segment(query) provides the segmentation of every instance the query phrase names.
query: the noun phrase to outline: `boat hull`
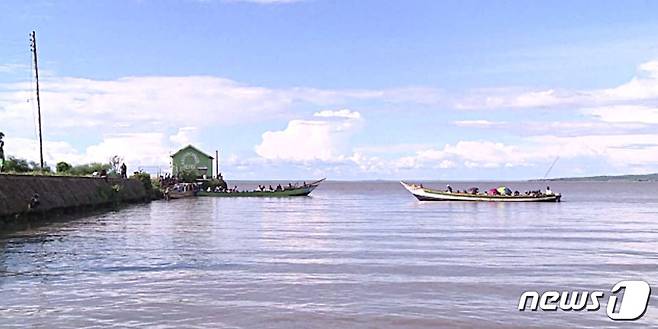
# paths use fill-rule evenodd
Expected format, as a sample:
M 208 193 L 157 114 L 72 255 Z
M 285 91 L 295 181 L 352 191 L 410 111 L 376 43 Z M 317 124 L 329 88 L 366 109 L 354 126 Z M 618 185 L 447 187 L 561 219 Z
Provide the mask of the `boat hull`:
M 520 196 L 512 196 L 473 194 L 459 193 L 453 193 L 429 189 L 401 182 L 402 185 L 413 195 L 420 201 L 462 201 L 497 202 L 560 202 L 561 196 L 560 194 L 537 196 L 538 197 L 524 195 Z
M 175 199 L 179 199 L 193 197 L 195 196 L 194 191 L 192 191 L 176 192 L 173 191 L 165 194 L 165 199 L 170 200 Z
M 292 189 L 280 191 L 257 191 L 235 192 L 211 192 L 201 191 L 197 193 L 197 196 L 206 197 L 270 197 L 274 198 L 279 197 L 299 197 L 308 196 L 313 190 L 319 186 L 319 185 L 324 179 L 310 184 L 306 187 Z

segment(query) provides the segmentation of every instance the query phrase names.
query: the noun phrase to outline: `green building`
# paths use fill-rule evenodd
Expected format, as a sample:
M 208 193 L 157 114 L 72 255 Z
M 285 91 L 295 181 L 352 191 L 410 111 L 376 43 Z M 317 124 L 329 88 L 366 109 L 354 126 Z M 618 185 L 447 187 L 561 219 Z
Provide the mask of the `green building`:
M 172 174 L 175 175 L 183 171 L 188 171 L 190 170 L 198 172 L 197 177 L 201 178 L 205 177 L 209 179 L 214 177 L 213 164 L 213 156 L 208 155 L 191 145 L 188 145 L 171 155 L 172 161 Z

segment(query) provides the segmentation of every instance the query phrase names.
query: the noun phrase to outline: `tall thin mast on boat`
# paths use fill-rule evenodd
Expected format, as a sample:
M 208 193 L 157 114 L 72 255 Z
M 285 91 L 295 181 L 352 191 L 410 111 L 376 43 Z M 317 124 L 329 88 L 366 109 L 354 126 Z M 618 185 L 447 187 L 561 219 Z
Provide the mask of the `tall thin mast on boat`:
M 31 40 L 30 48 L 33 54 L 34 64 L 35 69 L 36 87 L 36 94 L 38 114 L 38 121 L 39 139 L 40 161 L 40 167 L 42 171 L 44 167 L 43 152 L 42 127 L 41 122 L 40 97 L 38 67 L 37 53 L 36 38 L 35 31 L 32 30 L 30 42 Z
M 558 154 L 546 172 L 543 178 L 544 179 L 546 179 L 553 168 L 559 159 L 560 157 Z

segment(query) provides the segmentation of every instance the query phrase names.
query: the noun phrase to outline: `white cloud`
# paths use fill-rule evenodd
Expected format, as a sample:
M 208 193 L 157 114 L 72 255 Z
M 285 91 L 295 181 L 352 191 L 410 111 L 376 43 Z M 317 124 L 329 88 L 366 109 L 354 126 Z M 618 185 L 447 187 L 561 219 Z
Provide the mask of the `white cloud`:
M 631 123 L 654 124 L 658 124 L 658 108 L 639 105 L 612 105 L 614 106 L 591 108 L 587 108 L 580 111 L 583 113 L 595 117 L 605 122 L 618 123 Z
M 58 77 L 43 79 L 41 87 L 42 110 L 44 118 L 48 120 L 48 129 L 65 131 L 71 128 L 85 128 L 103 132 L 114 132 L 117 128 L 133 130 L 147 126 L 179 128 L 178 125 L 193 126 L 200 128 L 219 125 L 226 126 L 275 118 L 291 116 L 291 111 L 299 104 L 307 104 L 311 106 L 330 106 L 348 103 L 354 100 L 371 100 L 387 102 L 397 102 L 401 100 L 401 89 L 379 90 L 325 90 L 306 88 L 273 89 L 246 85 L 227 79 L 208 76 L 193 76 L 179 77 L 155 76 L 151 77 L 127 77 L 114 80 L 97 80 L 80 78 Z M 26 101 L 33 97 L 32 86 L 28 83 L 0 84 L 0 121 L 5 126 L 23 127 L 32 121 L 32 104 Z M 423 89 L 415 92 L 429 99 L 434 91 Z M 405 91 L 412 92 L 413 88 L 404 88 Z
M 338 106 L 357 101 L 394 102 L 407 101 L 402 94 L 417 94 L 423 102 L 434 98 L 435 90 L 410 88 L 379 90 L 336 90 L 299 87 L 274 89 L 242 84 L 232 80 L 208 76 L 167 76 L 127 77 L 109 80 L 50 76 L 42 79 L 41 94 L 44 131 L 49 141 L 66 138 L 67 145 L 74 150 L 68 153 L 70 157 L 61 156 L 56 159 L 65 158 L 73 163 L 97 158 L 85 151 L 92 146 L 82 140 L 69 137 L 81 134 L 96 139 L 101 136 L 107 142 L 104 147 L 113 146 L 111 137 L 123 134 L 159 133 L 162 137 L 159 149 L 199 142 L 201 133 L 215 128 L 295 116 L 295 110 L 330 105 Z M 0 120 L 4 133 L 15 138 L 31 138 L 34 130 L 35 105 L 32 84 L 25 82 L 0 84 Z M 316 143 L 324 143 L 323 134 L 332 136 L 325 139 L 334 149 L 337 145 L 333 140 L 351 129 L 362 114 L 344 109 L 332 111 L 319 111 L 313 116 L 319 120 L 292 121 L 288 132 L 282 133 L 271 132 L 271 136 L 289 135 L 293 131 L 303 131 L 303 136 L 314 136 Z M 131 161 L 155 164 L 164 163 L 143 153 L 136 153 Z M 314 151 L 318 153 L 309 158 L 327 159 L 339 155 L 334 152 Z M 265 148 L 275 140 L 268 139 L 260 149 L 267 156 L 274 156 Z M 172 130 L 177 132 L 172 136 L 168 136 Z M 314 126 L 309 133 L 305 131 Z M 284 154 L 282 158 L 291 158 Z
M 169 139 L 177 145 L 183 147 L 189 145 L 198 145 L 200 140 L 200 133 L 198 127 L 181 127 L 175 135 L 169 137 Z
M 454 160 L 449 160 L 446 153 L 441 150 L 433 149 L 418 150 L 415 155 L 402 157 L 394 161 L 393 166 L 398 169 L 407 169 L 430 168 L 448 169 L 456 167 Z
M 652 166 L 654 169 L 658 164 L 658 159 L 655 154 L 658 154 L 658 134 L 630 134 L 608 135 L 588 135 L 568 137 L 556 136 L 535 136 L 527 138 L 527 141 L 533 145 L 537 146 L 535 153 L 542 152 L 550 153 L 570 158 L 581 157 L 592 157 L 599 161 L 621 168 L 629 169 L 636 166 Z
M 549 107 L 560 105 L 571 104 L 578 102 L 583 96 L 577 92 L 561 91 L 557 91 L 553 89 L 543 90 L 530 90 L 518 88 L 490 88 L 471 91 L 467 96 L 459 98 L 455 101 L 455 107 L 459 109 L 481 109 L 504 108 L 526 108 Z
M 374 156 L 370 156 L 361 152 L 356 151 L 348 159 L 353 162 L 357 167 L 363 171 L 368 172 L 379 172 L 387 170 L 387 162 L 379 158 Z
M 445 169 L 461 166 L 468 168 L 492 168 L 529 166 L 549 163 L 558 156 L 563 159 L 586 158 L 605 163 L 624 170 L 631 171 L 638 167 L 651 168 L 658 166 L 658 134 L 643 134 L 621 135 L 592 135 L 569 137 L 546 135 L 529 137 L 521 139 L 515 145 L 488 141 L 462 141 L 452 144 L 448 144 L 441 148 L 427 148 L 417 151 L 414 155 L 402 157 L 394 161 L 393 165 L 400 169 L 441 168 Z
M 517 96 L 512 105 L 514 107 L 535 107 L 550 106 L 558 104 L 563 100 L 552 88 L 548 90 L 538 91 L 533 91 L 519 95 Z
M 95 161 L 102 162 L 106 162 L 111 156 L 116 155 L 122 156 L 132 168 L 143 166 L 168 166 L 169 162 L 168 156 L 173 150 L 166 141 L 166 136 L 161 133 L 125 133 L 105 136 L 101 143 L 87 147 L 85 152 L 80 156 L 87 162 Z
M 358 128 L 361 117 L 360 113 L 347 110 L 340 110 L 336 111 L 322 111 L 314 114 L 319 118 L 326 118 L 326 120 L 291 120 L 285 129 L 280 131 L 268 131 L 262 134 L 262 142 L 255 147 L 256 154 L 266 159 L 303 162 L 318 161 L 335 162 L 344 160 L 348 139 L 353 132 Z
M 165 168 L 169 166 L 169 155 L 176 149 L 167 142 L 166 136 L 161 133 L 124 133 L 103 136 L 103 140 L 97 144 L 89 145 L 82 153 L 74 148 L 70 143 L 61 141 L 44 141 L 44 159 L 52 168 L 58 162 L 63 161 L 74 164 L 97 162 L 106 163 L 114 154 L 123 157 L 130 168 L 136 168 L 144 166 L 159 166 Z M 18 138 L 6 138 L 5 151 L 6 156 L 13 156 L 20 158 L 38 161 L 39 157 L 38 141 L 34 139 Z
M 455 102 L 455 108 L 466 109 L 509 108 L 529 108 L 554 107 L 572 105 L 584 107 L 594 107 L 606 105 L 619 105 L 618 102 L 629 101 L 642 101 L 658 99 L 658 60 L 644 63 L 638 66 L 639 75 L 627 82 L 612 88 L 588 90 L 574 90 L 570 91 L 550 89 L 542 90 L 529 90 L 522 88 L 496 88 L 476 90 L 471 92 L 465 97 L 458 98 Z
M 18 158 L 31 160 L 38 162 L 40 157 L 39 152 L 38 140 L 34 139 L 6 137 L 4 150 L 5 152 L 5 157 L 13 156 Z M 67 142 L 55 141 L 44 141 L 44 161 L 53 167 L 58 161 L 64 161 L 77 163 L 81 158 L 80 154 Z
M 448 101 L 439 89 L 418 87 L 377 90 L 332 90 L 300 87 L 275 89 L 242 84 L 231 80 L 205 76 L 171 77 L 127 77 L 114 80 L 101 80 L 53 77 L 43 80 L 42 101 L 47 134 L 55 136 L 72 136 L 71 129 L 102 137 L 102 141 L 90 146 L 74 142 L 46 142 L 49 162 L 64 160 L 76 163 L 107 160 L 113 154 L 123 155 L 133 165 L 167 165 L 169 152 L 182 145 L 199 143 L 202 131 L 213 127 L 300 116 L 294 111 L 305 105 L 305 110 L 330 107 L 339 109 L 318 111 L 309 118 L 290 120 L 285 128 L 265 132 L 255 150 L 259 158 L 229 162 L 237 168 L 245 169 L 250 166 L 288 162 L 309 163 L 315 161 L 370 172 L 385 172 L 423 168 L 441 169 L 466 168 L 498 168 L 528 166 L 550 162 L 557 154 L 564 158 L 589 157 L 595 161 L 621 167 L 639 166 L 656 168 L 655 156 L 657 135 L 647 131 L 658 122 L 658 60 L 638 66 L 638 76 L 614 88 L 578 91 L 554 89 L 537 90 L 508 88 L 476 90 L 467 97 L 453 98 L 457 108 L 479 109 L 498 108 L 570 108 L 579 116 L 568 121 L 525 121 L 515 117 L 503 122 L 481 119 L 452 121 L 457 127 L 506 129 L 499 142 L 477 139 L 454 141 L 441 147 L 409 144 L 384 146 L 352 145 L 351 136 L 362 128 L 362 113 L 341 108 L 357 102 L 446 105 Z M 7 147 L 8 153 L 38 160 L 34 141 L 24 138 L 32 135 L 33 105 L 25 100 L 32 97 L 29 83 L 0 84 L 0 121 L 5 132 L 10 131 Z
M 0 73 L 14 73 L 20 71 L 24 71 L 29 69 L 29 66 L 24 64 L 18 64 L 13 63 L 9 64 L 0 64 Z
M 593 92 L 594 97 L 610 101 L 616 101 L 645 100 L 658 98 L 658 61 L 652 61 L 641 64 L 638 68 L 640 75 L 633 78 L 628 82 L 613 88 Z
M 447 144 L 442 149 L 431 148 L 417 151 L 415 155 L 403 157 L 397 160 L 395 165 L 400 168 L 406 169 L 415 168 L 443 168 L 441 169 L 453 168 L 459 165 L 469 168 L 486 168 L 509 167 L 525 166 L 530 165 L 532 160 L 537 160 L 549 158 L 550 154 L 543 154 L 532 152 L 515 145 L 507 145 L 503 143 L 476 140 L 478 141 L 460 141 L 454 144 Z
M 646 62 L 642 64 L 638 67 L 638 70 L 643 73 L 646 74 L 652 78 L 658 78 L 658 60 L 654 60 L 652 61 Z
M 460 120 L 458 121 L 454 121 L 453 124 L 460 127 L 484 128 L 486 128 L 502 126 L 506 124 L 506 122 L 495 121 L 483 120 Z
M 334 117 L 339 118 L 354 119 L 358 119 L 362 118 L 359 112 L 353 112 L 347 109 L 342 109 L 340 110 L 334 110 L 336 111 L 329 110 L 325 110 L 314 113 L 315 118 L 316 117 L 322 117 L 327 118 Z

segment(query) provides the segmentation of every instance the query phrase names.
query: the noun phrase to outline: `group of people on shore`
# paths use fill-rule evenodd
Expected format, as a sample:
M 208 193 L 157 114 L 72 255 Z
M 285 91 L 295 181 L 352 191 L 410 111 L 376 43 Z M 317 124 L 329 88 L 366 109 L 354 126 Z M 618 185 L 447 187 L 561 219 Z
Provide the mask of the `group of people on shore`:
M 103 169 L 99 171 L 101 172 L 96 172 L 92 173 L 92 176 L 102 178 L 106 180 L 109 178 L 107 169 Z M 123 164 L 119 167 L 119 170 L 120 178 L 124 179 L 128 179 L 127 172 L 127 167 L 125 163 L 121 163 Z
M 182 181 L 177 175 L 173 175 L 169 173 L 164 174 L 166 175 L 161 175 L 158 177 L 159 185 L 163 187 L 171 186 L 182 182 Z

